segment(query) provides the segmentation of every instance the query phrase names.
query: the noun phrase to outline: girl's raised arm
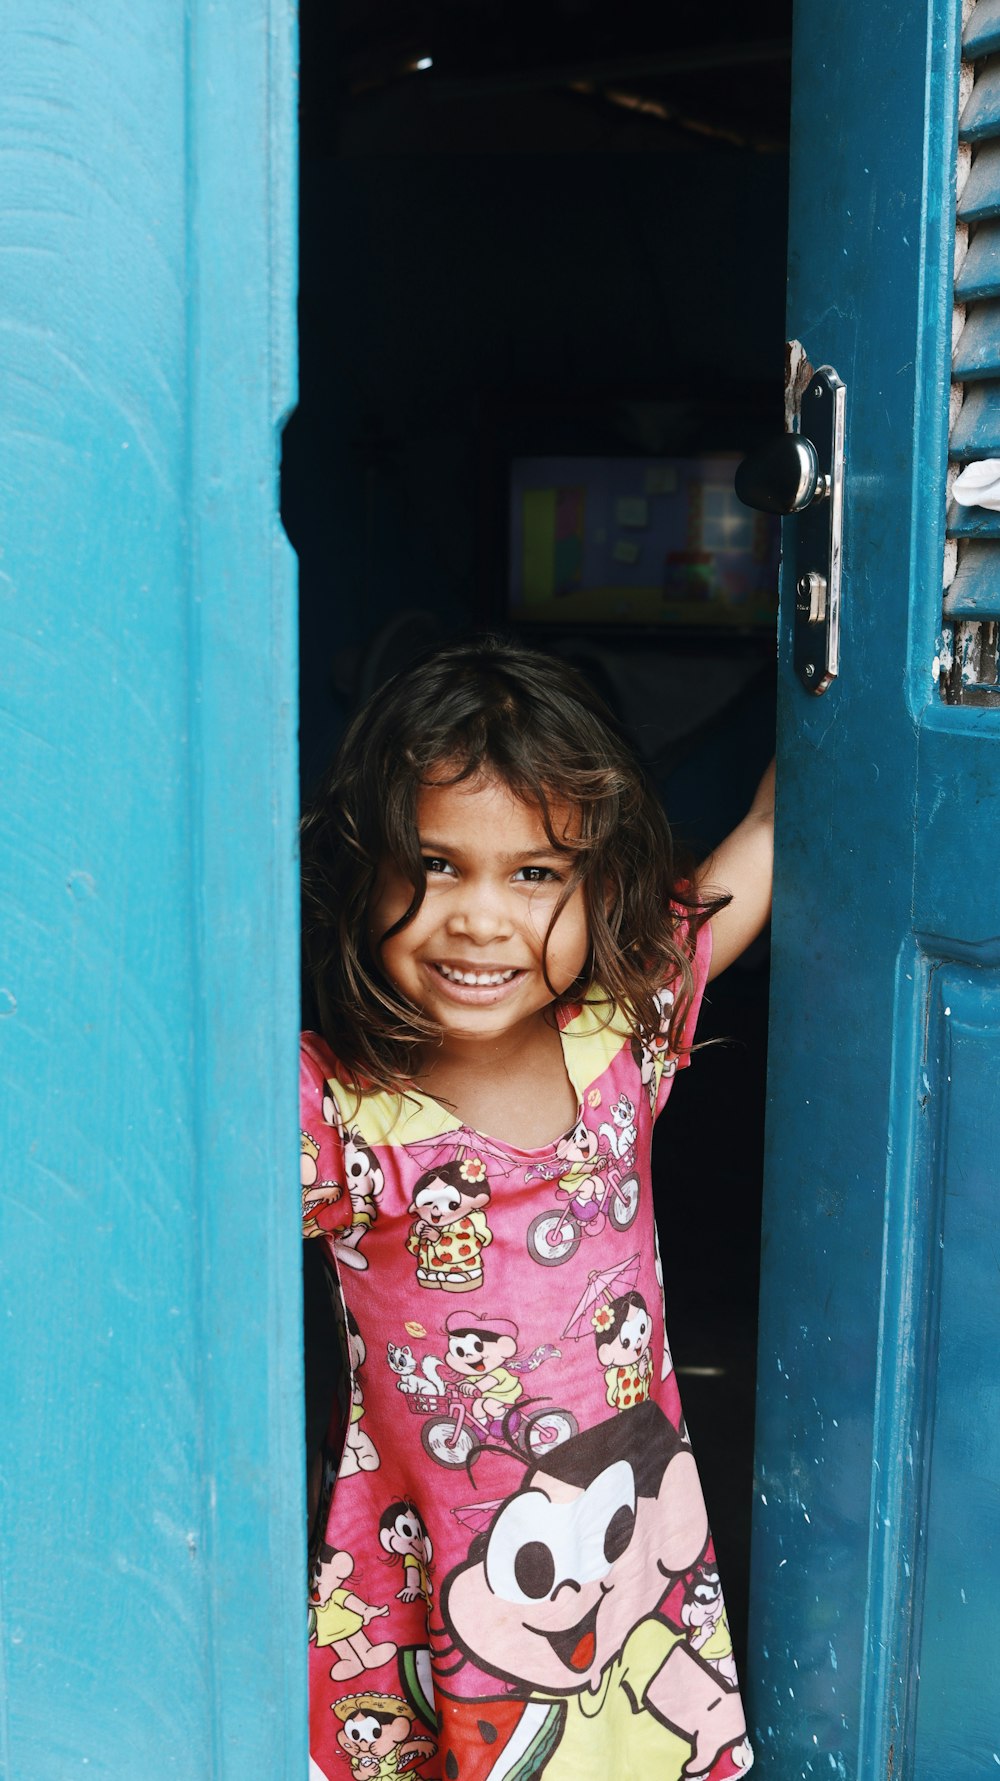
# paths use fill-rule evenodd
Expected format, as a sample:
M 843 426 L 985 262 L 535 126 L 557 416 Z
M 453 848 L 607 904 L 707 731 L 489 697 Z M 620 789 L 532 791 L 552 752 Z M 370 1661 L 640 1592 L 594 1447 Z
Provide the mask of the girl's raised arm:
M 760 782 L 747 815 L 701 866 L 696 877 L 699 888 L 730 892 L 731 901 L 711 918 L 713 947 L 709 978 L 713 978 L 734 961 L 761 932 L 769 918 L 772 892 L 775 765 L 773 760 Z

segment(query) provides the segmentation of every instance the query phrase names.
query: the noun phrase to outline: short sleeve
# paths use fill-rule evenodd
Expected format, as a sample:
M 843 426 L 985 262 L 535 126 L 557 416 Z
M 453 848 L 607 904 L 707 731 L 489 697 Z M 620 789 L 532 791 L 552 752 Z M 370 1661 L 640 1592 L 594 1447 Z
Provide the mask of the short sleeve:
M 309 1238 L 328 1235 L 349 1225 L 352 1219 L 352 1204 L 346 1185 L 343 1152 L 343 1129 L 332 1085 L 336 1072 L 335 1060 L 323 1040 L 314 1034 L 303 1034 L 300 1050 L 300 1139 L 303 1237 Z
M 712 933 L 710 920 L 702 922 L 696 933 L 694 956 L 692 960 L 693 978 L 692 994 L 680 1034 L 671 1047 L 668 1037 L 674 1001 L 673 989 L 666 987 L 659 992 L 663 1018 L 660 1044 L 655 1049 L 656 1089 L 654 1113 L 658 1116 L 665 1105 L 677 1070 L 688 1067 L 699 1014 L 707 984 L 712 954 Z M 685 937 L 686 919 L 677 931 L 682 944 Z

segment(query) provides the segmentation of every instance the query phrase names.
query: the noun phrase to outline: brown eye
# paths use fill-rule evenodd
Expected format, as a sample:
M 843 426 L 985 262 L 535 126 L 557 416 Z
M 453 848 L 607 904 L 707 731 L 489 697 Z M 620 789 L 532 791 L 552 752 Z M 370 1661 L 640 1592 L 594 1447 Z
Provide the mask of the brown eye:
M 635 1514 L 633 1508 L 623 1504 L 614 1514 L 606 1530 L 604 1542 L 604 1553 L 609 1563 L 614 1563 L 627 1549 L 631 1541 L 635 1524 Z
M 555 1564 L 551 1551 L 542 1541 L 531 1541 L 519 1548 L 514 1561 L 514 1576 L 518 1587 L 524 1596 L 534 1600 L 542 1599 L 550 1594 L 555 1580 Z

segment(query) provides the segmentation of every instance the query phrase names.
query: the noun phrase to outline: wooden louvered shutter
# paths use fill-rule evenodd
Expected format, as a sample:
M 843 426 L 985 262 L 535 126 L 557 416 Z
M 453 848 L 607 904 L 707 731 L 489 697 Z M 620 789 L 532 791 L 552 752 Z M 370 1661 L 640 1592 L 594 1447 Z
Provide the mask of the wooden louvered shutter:
M 971 462 L 1000 458 L 1000 4 L 995 0 L 979 0 L 968 13 L 963 34 L 957 189 L 955 324 L 950 452 L 954 470 Z M 1000 513 L 976 506 L 966 507 L 949 502 L 944 611 L 950 655 L 940 684 L 949 703 L 991 705 L 1000 700 L 997 678 L 997 649 L 1000 614 Z

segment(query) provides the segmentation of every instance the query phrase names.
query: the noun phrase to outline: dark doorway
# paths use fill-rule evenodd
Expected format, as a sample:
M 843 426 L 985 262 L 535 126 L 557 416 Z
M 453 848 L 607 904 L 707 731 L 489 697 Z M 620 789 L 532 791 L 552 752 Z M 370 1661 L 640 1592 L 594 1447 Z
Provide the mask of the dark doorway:
M 516 451 L 656 453 L 749 446 L 762 430 L 781 428 L 790 0 L 702 11 L 612 0 L 441 0 L 417 8 L 397 0 L 302 0 L 301 403 L 286 435 L 283 512 L 300 560 L 302 778 L 307 788 L 323 765 L 355 702 L 425 636 L 505 623 L 505 468 Z M 715 1040 L 679 1082 L 654 1155 L 671 1342 L 720 1555 L 738 1656 L 745 1654 L 767 997 L 767 945 L 761 944 L 713 986 L 698 1037 Z M 741 817 L 774 745 L 774 636 L 759 627 L 640 629 L 603 624 L 537 633 L 543 647 L 574 650 L 628 723 L 676 830 L 703 854 Z

